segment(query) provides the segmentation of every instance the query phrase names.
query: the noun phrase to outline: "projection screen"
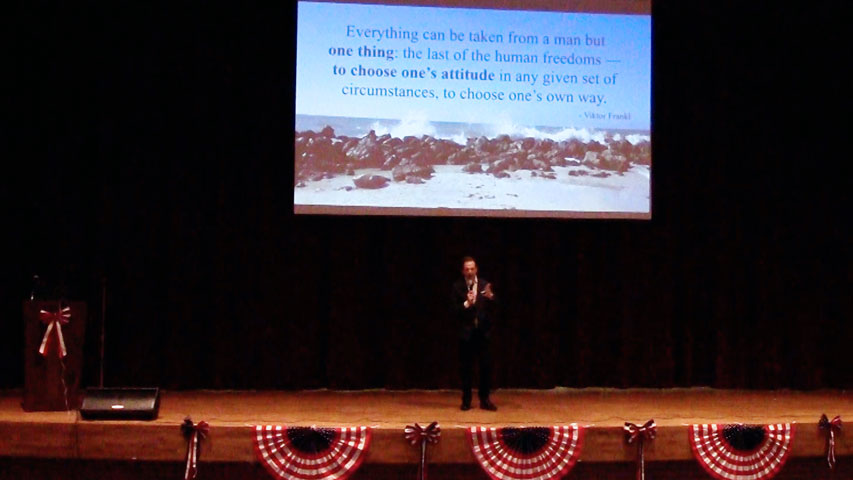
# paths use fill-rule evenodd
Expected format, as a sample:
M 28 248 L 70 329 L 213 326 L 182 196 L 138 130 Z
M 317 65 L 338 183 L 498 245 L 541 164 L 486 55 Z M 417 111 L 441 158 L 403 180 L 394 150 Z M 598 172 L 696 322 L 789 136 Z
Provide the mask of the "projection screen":
M 294 213 L 301 214 L 481 216 L 591 218 L 651 218 L 651 17 L 649 2 L 603 2 L 607 7 L 589 7 L 589 2 L 476 2 L 476 7 L 438 2 L 339 3 L 299 1 L 297 18 L 294 171 Z

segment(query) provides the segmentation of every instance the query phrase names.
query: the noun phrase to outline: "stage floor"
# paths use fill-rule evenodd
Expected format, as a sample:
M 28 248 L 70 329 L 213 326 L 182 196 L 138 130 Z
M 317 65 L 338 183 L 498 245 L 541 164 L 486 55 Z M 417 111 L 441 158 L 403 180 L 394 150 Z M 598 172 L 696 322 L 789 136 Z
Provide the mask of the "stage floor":
M 179 428 L 185 417 L 210 423 L 210 438 L 203 445 L 201 459 L 208 462 L 254 462 L 253 426 L 261 424 L 304 426 L 372 426 L 373 440 L 365 461 L 369 463 L 408 464 L 417 461 L 418 451 L 403 440 L 403 427 L 416 422 L 424 426 L 437 420 L 442 430 L 441 443 L 429 449 L 429 463 L 470 463 L 474 461 L 464 433 L 468 426 L 534 426 L 576 423 L 587 428 L 580 461 L 593 462 L 615 462 L 634 461 L 636 448 L 625 443 L 622 427 L 626 421 L 641 424 L 652 418 L 658 424 L 657 438 L 646 447 L 646 461 L 692 460 L 686 426 L 696 423 L 743 423 L 747 424 L 796 423 L 792 452 L 795 457 L 825 456 L 825 435 L 816 428 L 821 414 L 853 420 L 853 394 L 843 391 L 738 391 L 701 388 L 681 389 L 597 389 L 499 390 L 492 396 L 499 409 L 495 413 L 478 409 L 475 399 L 472 410 L 460 412 L 458 391 L 306 391 L 302 392 L 206 391 L 161 391 L 160 416 L 154 421 L 85 421 L 75 412 L 24 412 L 20 407 L 21 391 L 0 392 L 0 456 L 161 461 L 182 461 L 187 448 Z M 853 443 L 843 430 L 836 443 L 837 456 L 853 455 Z

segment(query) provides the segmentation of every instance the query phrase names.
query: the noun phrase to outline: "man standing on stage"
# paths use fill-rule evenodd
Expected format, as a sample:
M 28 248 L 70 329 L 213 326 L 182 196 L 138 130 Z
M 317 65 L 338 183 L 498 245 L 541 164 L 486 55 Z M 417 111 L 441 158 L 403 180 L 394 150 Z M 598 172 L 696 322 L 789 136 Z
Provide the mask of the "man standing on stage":
M 495 304 L 495 297 L 490 283 L 477 275 L 477 265 L 473 258 L 466 256 L 463 260 L 462 273 L 463 277 L 453 284 L 451 299 L 453 312 L 460 329 L 459 353 L 460 357 L 460 373 L 462 384 L 462 410 L 469 410 L 471 406 L 474 360 L 478 360 L 480 373 L 478 394 L 480 402 L 480 408 L 494 412 L 498 408 L 489 400 L 491 373 L 491 359 L 489 345 L 489 332 Z

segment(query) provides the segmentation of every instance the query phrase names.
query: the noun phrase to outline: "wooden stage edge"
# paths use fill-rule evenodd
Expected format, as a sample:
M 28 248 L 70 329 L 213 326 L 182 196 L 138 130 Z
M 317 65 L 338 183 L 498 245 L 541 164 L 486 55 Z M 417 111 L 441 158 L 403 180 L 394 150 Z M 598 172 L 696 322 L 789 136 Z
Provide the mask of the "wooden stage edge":
M 459 411 L 459 393 L 454 391 L 243 391 L 162 391 L 159 418 L 152 421 L 89 421 L 81 419 L 78 412 L 24 412 L 20 405 L 21 391 L 0 391 L 0 456 L 151 461 L 183 461 L 187 447 L 179 428 L 185 417 L 210 423 L 210 436 L 202 445 L 201 459 L 205 462 L 256 462 L 253 441 L 254 425 L 263 424 L 302 426 L 371 426 L 374 435 L 365 462 L 381 464 L 412 464 L 419 458 L 418 451 L 403 440 L 403 429 L 407 424 L 439 422 L 442 432 L 439 444 L 428 449 L 429 462 L 454 464 L 475 462 L 464 432 L 471 426 L 544 426 L 575 423 L 587 428 L 580 460 L 587 462 L 618 462 L 635 461 L 636 447 L 625 443 L 622 427 L 627 420 L 639 425 L 652 418 L 657 422 L 657 438 L 645 446 L 646 461 L 672 461 L 693 459 L 688 440 L 688 425 L 698 423 L 722 423 L 767 424 L 795 422 L 792 456 L 799 457 L 825 457 L 826 436 L 817 426 L 821 414 L 853 421 L 853 395 L 845 391 L 739 391 L 702 388 L 676 389 L 557 389 L 549 390 L 499 390 L 492 396 L 500 411 L 490 412 L 478 409 L 476 399 L 470 412 Z M 853 456 L 853 441 L 844 428 L 836 440 L 837 456 Z

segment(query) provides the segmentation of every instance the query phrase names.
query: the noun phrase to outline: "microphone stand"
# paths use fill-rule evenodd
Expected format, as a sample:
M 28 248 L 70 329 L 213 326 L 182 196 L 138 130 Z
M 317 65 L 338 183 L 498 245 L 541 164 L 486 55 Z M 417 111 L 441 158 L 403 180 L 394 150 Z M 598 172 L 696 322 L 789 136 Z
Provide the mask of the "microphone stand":
M 106 279 L 104 275 L 101 279 L 101 321 L 99 355 L 100 362 L 98 388 L 88 388 L 80 411 L 82 418 L 89 420 L 109 420 L 122 419 L 153 420 L 158 417 L 159 407 L 159 387 L 145 388 L 126 387 L 110 388 L 104 388 L 105 364 L 105 335 L 106 313 Z
M 106 278 L 104 275 L 101 279 L 101 324 L 99 346 L 99 378 L 98 389 L 104 389 L 104 383 L 105 333 L 106 307 Z

